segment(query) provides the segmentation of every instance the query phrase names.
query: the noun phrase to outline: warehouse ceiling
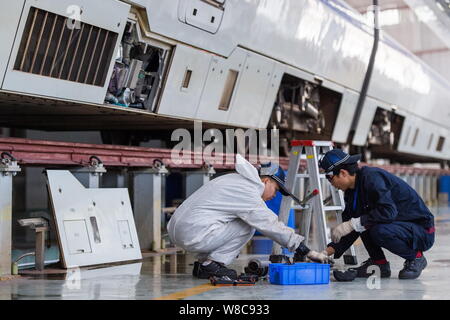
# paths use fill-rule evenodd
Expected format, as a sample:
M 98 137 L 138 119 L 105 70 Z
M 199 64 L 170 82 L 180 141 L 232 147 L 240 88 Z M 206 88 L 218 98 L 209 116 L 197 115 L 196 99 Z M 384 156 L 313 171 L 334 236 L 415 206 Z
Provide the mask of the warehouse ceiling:
M 436 2 L 438 6 L 443 11 L 447 14 L 446 15 L 450 17 L 450 0 L 436 0 Z
M 380 22 L 383 32 L 393 38 L 402 45 L 421 59 L 448 80 L 450 81 L 450 67 L 448 63 L 450 59 L 450 0 L 379 0 L 380 12 Z M 367 11 L 371 8 L 373 0 L 346 0 L 347 4 L 363 15 L 367 15 Z

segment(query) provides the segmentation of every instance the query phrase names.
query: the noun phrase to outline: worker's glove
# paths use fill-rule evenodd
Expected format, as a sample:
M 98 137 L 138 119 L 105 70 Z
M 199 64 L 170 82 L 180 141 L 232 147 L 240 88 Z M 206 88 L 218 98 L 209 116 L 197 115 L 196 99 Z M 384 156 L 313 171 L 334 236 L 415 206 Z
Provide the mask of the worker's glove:
M 311 250 L 302 242 L 298 248 L 296 249 L 294 257 L 294 262 L 300 262 L 311 261 L 321 263 L 334 263 L 333 259 L 332 259 L 328 255 L 326 250 L 324 250 L 320 253 L 316 251 Z
M 307 254 L 311 251 L 306 245 L 302 242 L 296 250 L 294 256 L 294 262 L 304 262 L 306 259 Z
M 334 264 L 334 262 L 332 258 L 328 256 L 326 250 L 319 252 L 311 250 L 307 255 L 307 258 L 313 262 L 321 263 L 325 263 Z
M 346 236 L 354 230 L 351 220 L 350 220 L 343 223 L 332 229 L 331 234 L 331 238 L 333 242 L 334 243 L 338 243 L 342 237 Z

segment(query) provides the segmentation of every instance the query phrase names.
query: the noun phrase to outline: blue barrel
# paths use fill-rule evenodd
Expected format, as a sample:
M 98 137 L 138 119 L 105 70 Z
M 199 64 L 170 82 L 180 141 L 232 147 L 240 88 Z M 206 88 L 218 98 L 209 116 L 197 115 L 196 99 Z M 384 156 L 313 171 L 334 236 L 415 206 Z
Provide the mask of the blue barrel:
M 251 245 L 251 253 L 254 254 L 259 254 L 270 255 L 272 252 L 273 245 L 273 241 L 271 239 L 264 237 L 259 236 L 255 236 L 252 240 Z M 282 248 L 282 254 L 284 255 L 291 256 L 295 253 L 289 251 L 287 248 Z
M 439 180 L 439 193 L 447 193 L 448 195 L 449 203 L 450 201 L 450 176 L 448 175 L 444 176 L 441 176 Z
M 260 236 L 256 236 L 252 239 L 251 246 L 251 253 L 254 254 L 259 254 L 270 255 L 272 251 L 273 243 L 274 242 L 270 239 L 265 237 Z

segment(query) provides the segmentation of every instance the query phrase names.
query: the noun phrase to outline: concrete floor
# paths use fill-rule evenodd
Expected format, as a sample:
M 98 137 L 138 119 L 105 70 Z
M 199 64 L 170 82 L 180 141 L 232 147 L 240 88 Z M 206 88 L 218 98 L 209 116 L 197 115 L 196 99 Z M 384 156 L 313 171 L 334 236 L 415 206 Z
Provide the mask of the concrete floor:
M 316 300 L 369 299 L 420 300 L 425 299 L 450 299 L 450 228 L 450 207 L 435 208 L 436 226 L 437 231 L 435 246 L 425 254 L 429 265 L 417 280 L 400 280 L 396 277 L 403 264 L 403 260 L 387 252 L 388 259 L 391 263 L 392 275 L 390 279 L 381 279 L 378 289 L 375 282 L 368 283 L 366 279 L 358 279 L 348 283 L 336 282 L 331 275 L 331 281 L 327 285 L 299 286 L 285 286 L 273 285 L 264 280 L 251 287 L 214 287 L 206 280 L 194 279 L 191 274 L 194 256 L 182 254 L 147 258 L 143 262 L 110 267 L 75 270 L 67 274 L 54 275 L 41 278 L 28 276 L 0 282 L 0 300 L 19 299 L 50 299 L 54 300 L 63 299 L 148 299 L 223 300 L 279 300 L 312 299 Z M 267 258 L 267 256 L 241 255 L 232 266 L 242 273 L 250 258 Z M 359 263 L 368 258 L 362 245 L 357 245 L 356 249 Z M 342 265 L 342 261 L 337 260 L 337 265 Z

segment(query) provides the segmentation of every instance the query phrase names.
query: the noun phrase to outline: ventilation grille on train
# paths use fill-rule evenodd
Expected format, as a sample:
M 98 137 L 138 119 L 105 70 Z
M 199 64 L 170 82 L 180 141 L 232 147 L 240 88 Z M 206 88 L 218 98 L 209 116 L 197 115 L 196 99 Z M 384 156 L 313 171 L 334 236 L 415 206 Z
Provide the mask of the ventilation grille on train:
M 73 81 L 89 85 L 104 86 L 109 66 L 116 44 L 118 34 L 113 32 L 80 22 L 79 27 L 71 28 L 71 19 L 36 8 L 31 8 L 28 17 L 14 69 L 21 71 L 59 79 Z

